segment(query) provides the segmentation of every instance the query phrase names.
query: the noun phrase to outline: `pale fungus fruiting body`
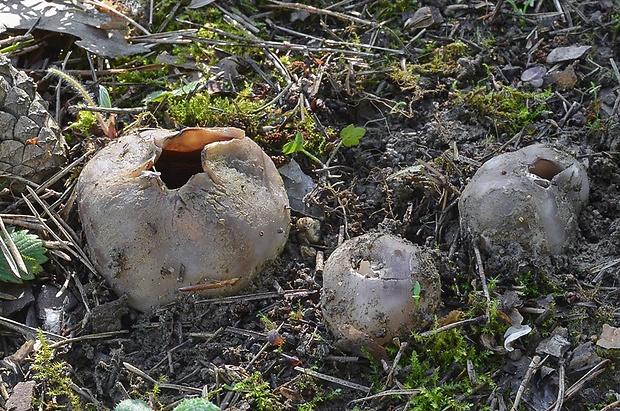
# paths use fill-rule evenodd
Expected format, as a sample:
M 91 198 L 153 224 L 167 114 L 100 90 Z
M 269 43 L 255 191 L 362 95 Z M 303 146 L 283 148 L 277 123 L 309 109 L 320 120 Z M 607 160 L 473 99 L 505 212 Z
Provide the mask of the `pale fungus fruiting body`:
M 577 217 L 582 207 L 587 201 L 589 193 L 589 184 L 585 168 L 572 156 L 544 145 L 535 144 L 511 153 L 500 154 L 483 164 L 463 191 L 459 204 L 461 224 L 464 230 L 475 238 L 480 239 L 483 246 L 490 250 L 512 244 L 519 244 L 524 249 L 539 253 L 555 255 L 565 252 L 577 228 Z
M 378 344 L 384 344 L 397 336 L 405 336 L 431 322 L 440 302 L 441 288 L 439 275 L 428 250 L 391 234 L 379 233 L 370 233 L 346 241 L 332 253 L 325 264 L 323 276 L 323 294 L 321 304 L 324 317 L 329 328 L 338 338 L 345 338 L 352 333 L 346 329 L 352 328 L 366 335 Z
M 290 221 L 287 196 L 280 176 L 273 163 L 260 147 L 237 128 L 190 128 L 179 132 L 155 129 L 142 130 L 114 141 L 96 154 L 83 169 L 78 181 L 79 212 L 91 257 L 96 268 L 119 294 L 127 294 L 129 305 L 142 311 L 173 301 L 180 291 L 199 291 L 202 295 L 211 296 L 233 293 L 246 286 L 282 249 L 287 240 Z

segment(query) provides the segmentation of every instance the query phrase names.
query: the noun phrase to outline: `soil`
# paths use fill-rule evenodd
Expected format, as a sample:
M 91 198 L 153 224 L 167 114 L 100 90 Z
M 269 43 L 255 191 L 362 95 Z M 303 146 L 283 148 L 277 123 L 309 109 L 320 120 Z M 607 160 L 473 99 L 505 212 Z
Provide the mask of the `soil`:
M 79 338 L 56 346 L 54 361 L 61 361 L 83 408 L 109 409 L 125 398 L 143 398 L 157 409 L 171 409 L 181 399 L 204 394 L 222 409 L 232 410 L 269 409 L 364 410 L 442 409 L 499 410 L 510 408 L 534 358 L 544 359 L 544 365 L 527 384 L 519 409 L 550 410 L 564 389 L 563 410 L 601 409 L 612 403 L 620 409 L 618 341 L 602 335 L 603 326 L 620 327 L 620 110 L 620 5 L 610 1 L 579 2 L 537 3 L 505 2 L 495 14 L 493 3 L 429 1 L 415 3 L 343 2 L 307 13 L 286 3 L 235 4 L 224 2 L 204 7 L 233 15 L 233 9 L 260 25 L 259 36 L 278 45 L 299 44 L 307 48 L 273 49 L 272 57 L 286 62 L 294 86 L 275 101 L 275 107 L 251 119 L 256 123 L 273 122 L 274 112 L 288 113 L 305 97 L 315 129 L 312 134 L 302 128 L 299 113 L 273 127 L 249 133 L 280 166 L 294 158 L 317 186 L 307 199 L 321 228 L 317 242 L 295 224 L 304 214 L 293 211 L 290 237 L 281 256 L 240 295 L 210 299 L 190 294 L 143 314 L 131 308 L 78 259 L 53 258 L 36 280 L 20 285 L 1 286 L 0 410 L 17 403 L 18 383 L 35 380 L 31 368 L 36 355 L 35 334 L 5 321 L 48 331 L 47 342 L 63 341 L 52 334 Z M 322 264 L 342 240 L 371 232 L 390 232 L 431 250 L 442 281 L 442 301 L 433 323 L 394 340 L 384 348 L 360 350 L 359 340 L 342 341 L 327 328 L 321 312 Z M 565 252 L 554 256 L 515 242 L 488 249 L 460 227 L 458 201 L 463 189 L 481 165 L 492 157 L 542 142 L 572 155 L 585 167 L 590 185 L 589 200 L 578 215 L 573 237 Z M 53 86 L 40 70 L 46 58 L 62 61 L 60 50 L 68 46 L 79 56 L 67 69 L 87 67 L 83 51 L 64 36 L 49 34 L 50 49 L 10 56 L 15 66 L 33 76 L 43 97 L 54 107 L 57 103 Z M 326 129 L 327 142 L 313 151 L 324 163 L 334 153 L 339 131 L 350 123 L 367 130 L 357 146 L 338 148 L 326 172 L 301 152 L 283 157 L 281 148 L 295 133 L 296 122 L 309 141 Z M 468 354 L 443 364 L 418 334 L 454 322 Z M 68 162 L 108 142 L 95 125 L 93 139 L 66 127 L 77 119 L 70 111 L 60 120 L 71 148 Z M 62 218 L 82 237 L 81 227 L 70 195 L 77 168 L 54 186 L 47 203 L 59 201 Z M 48 376 L 28 386 L 40 409 L 53 409 L 67 403 L 67 396 L 52 391 L 56 382 Z M 239 91 L 247 80 L 265 88 L 265 103 L 277 96 L 250 65 L 223 83 Z M 115 100 L 115 106 L 136 107 L 154 87 L 136 82 Z M 513 325 L 517 310 L 532 330 L 514 342 L 514 352 L 503 349 L 504 332 Z M 171 128 L 197 125 L 189 122 L 179 124 L 155 102 L 150 104 L 155 120 L 142 120 L 143 127 L 158 124 Z M 413 351 L 427 360 L 424 385 L 411 385 Z M 531 67 L 545 68 L 541 85 L 521 75 Z M 434 17 L 403 28 L 417 10 L 427 11 Z M 253 56 L 267 72 L 279 70 L 269 58 Z M 412 391 L 362 398 L 396 389 L 421 389 L 418 400 Z M 6 207 L 21 197 L 5 189 L 2 199 Z M 117 129 L 136 119 L 134 115 L 120 114 Z M 530 117 L 509 114 L 535 111 L 542 100 L 547 105 Z M 531 93 L 524 103 L 516 107 L 517 93 Z M 61 109 L 71 97 L 69 88 L 61 93 Z M 591 46 L 583 55 L 569 56 L 579 46 Z M 180 68 L 172 65 L 168 74 L 172 83 Z M 341 45 L 354 40 L 376 48 Z M 507 101 L 514 105 L 506 111 L 494 111 Z M 390 372 L 399 348 L 402 360 Z M 238 118 L 233 125 L 247 126 L 247 118 Z M 23 205 L 12 213 L 32 214 Z M 448 46 L 457 43 L 465 50 L 457 53 Z M 167 13 L 181 15 L 186 4 Z M 7 299 L 6 294 L 20 297 L 21 304 Z M 157 54 L 173 47 L 156 45 Z M 116 80 L 105 77 L 110 90 Z M 409 79 L 394 75 L 400 69 Z M 321 374 L 308 377 L 302 370 Z

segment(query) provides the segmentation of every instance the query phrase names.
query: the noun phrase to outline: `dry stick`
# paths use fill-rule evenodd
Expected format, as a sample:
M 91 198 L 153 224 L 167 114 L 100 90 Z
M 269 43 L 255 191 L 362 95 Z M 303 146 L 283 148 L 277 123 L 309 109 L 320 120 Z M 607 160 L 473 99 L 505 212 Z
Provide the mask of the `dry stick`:
M 68 107 L 70 111 L 78 111 L 97 112 L 117 114 L 126 114 L 141 113 L 148 110 L 148 106 L 141 106 L 129 108 L 117 108 L 95 107 L 79 105 L 72 105 Z
M 488 20 L 488 24 L 492 24 L 497 17 L 504 2 L 504 0 L 498 0 L 497 4 L 496 4 L 493 12 L 491 16 Z
M 612 361 L 608 359 L 605 359 L 600 362 L 577 381 L 567 389 L 564 395 L 564 400 L 568 400 L 573 396 L 589 381 L 593 379 L 605 371 L 605 366 Z M 545 410 L 547 411 L 551 411 L 554 409 L 555 403 Z
M 564 401 L 565 387 L 565 371 L 564 358 L 561 358 L 559 362 L 558 379 L 558 392 L 557 399 L 555 403 L 555 408 L 554 406 L 553 411 L 560 411 L 562 407 Z
M 370 388 L 362 385 L 328 375 L 304 368 L 300 366 L 293 367 L 294 369 L 299 372 L 303 373 L 307 375 L 337 384 L 350 388 L 354 389 L 368 393 L 370 390 Z
M 426 331 L 420 334 L 421 337 L 427 337 L 436 333 L 446 331 L 454 328 L 461 327 L 471 324 L 479 323 L 488 321 L 488 315 L 482 315 L 477 317 L 463 320 L 452 323 L 432 330 Z
M 202 389 L 182 385 L 165 383 L 160 383 L 138 368 L 127 362 L 123 362 L 123 366 L 129 371 L 147 380 L 153 384 L 158 386 L 161 388 L 171 389 L 181 391 L 189 391 L 195 393 L 202 393 Z
M 330 11 L 331 10 L 316 8 L 312 6 L 307 5 L 298 3 L 286 3 L 274 0 L 271 0 L 271 2 L 280 7 L 289 9 L 298 10 L 303 10 L 315 14 L 320 14 L 341 19 L 348 20 L 352 22 L 372 27 L 379 27 L 380 25 L 378 23 L 362 19 L 342 13 Z M 274 5 L 269 7 L 275 7 Z
M 491 301 L 490 296 L 488 289 L 486 278 L 484 271 L 483 264 L 480 251 L 476 240 L 473 241 L 473 246 L 476 258 L 476 266 L 481 280 L 483 292 L 485 297 L 487 301 L 486 311 L 487 321 L 489 321 L 490 317 L 490 311 L 489 313 Z
M 31 327 L 20 323 L 11 319 L 4 317 L 0 316 L 0 325 L 12 330 L 16 331 L 20 333 L 28 338 L 37 338 L 40 331 L 46 338 L 56 341 L 61 341 L 65 339 L 65 337 L 56 334 Z
M 70 344 L 76 342 L 99 339 L 106 339 L 111 337 L 115 337 L 119 335 L 126 334 L 130 331 L 127 330 L 122 330 L 118 331 L 106 332 L 94 334 L 90 334 L 66 339 L 49 345 L 50 349 L 55 349 L 60 347 L 64 345 Z
M 517 410 L 523 394 L 526 388 L 534 374 L 540 367 L 548 357 L 548 356 L 541 360 L 541 356 L 536 355 L 532 359 L 528 368 L 528 369 L 516 394 L 514 403 L 510 411 L 515 411 Z
M 391 386 L 393 381 L 394 375 L 398 366 L 398 364 L 402 355 L 408 344 L 407 342 L 401 342 L 399 348 L 399 350 L 394 358 L 392 366 L 387 376 L 385 385 L 383 386 L 386 387 Z
M 27 269 L 19 251 L 9 234 L 1 218 L 0 219 L 0 227 L 4 237 L 0 236 L 0 248 L 9 268 L 10 273 L 20 282 L 22 281 L 20 270 L 27 274 Z
M 82 162 L 91 154 L 92 154 L 92 150 L 88 150 L 88 151 L 58 172 L 36 188 L 34 191 L 38 196 L 44 191 L 54 184 L 67 174 L 76 166 Z M 4 211 L 7 212 L 12 210 L 25 203 L 23 198 L 16 201 L 5 209 Z
M 97 275 L 97 272 L 83 252 L 81 248 L 77 247 L 77 251 L 72 249 L 71 247 L 66 246 L 66 250 L 81 261 L 93 274 Z M 42 218 L 33 205 L 24 195 L 23 197 L 24 201 L 34 215 L 39 218 L 44 227 L 55 240 L 64 243 L 62 239 L 45 223 L 44 223 Z
M 620 400 L 614 402 L 609 404 L 601 409 L 600 411 L 611 411 L 615 409 L 620 408 Z
M 85 260 L 89 262 L 90 266 L 90 261 L 86 255 L 82 250 L 79 240 L 76 233 L 68 226 L 68 224 L 58 217 L 56 213 L 49 208 L 33 190 L 27 187 L 34 200 L 43 208 L 49 217 L 57 226 L 60 232 L 65 236 L 67 241 L 77 249 Z
M 420 393 L 421 389 L 399 389 L 395 390 L 391 390 L 383 391 L 379 393 L 369 396 L 353 400 L 348 403 L 350 404 L 355 404 L 366 401 L 387 396 L 396 395 L 409 395 L 414 396 Z
M 114 14 L 119 17 L 125 20 L 143 32 L 148 35 L 151 34 L 148 30 L 135 21 L 129 17 L 121 13 L 114 8 L 103 3 L 97 0 L 84 0 L 85 3 L 89 3 L 96 6 L 101 8 L 112 14 Z

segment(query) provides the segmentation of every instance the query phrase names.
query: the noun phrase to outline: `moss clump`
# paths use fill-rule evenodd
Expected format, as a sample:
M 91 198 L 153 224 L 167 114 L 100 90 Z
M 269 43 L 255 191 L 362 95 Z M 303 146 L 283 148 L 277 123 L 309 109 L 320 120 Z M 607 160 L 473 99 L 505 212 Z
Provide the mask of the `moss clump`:
M 406 388 L 419 388 L 421 392 L 412 398 L 408 409 L 415 410 L 440 410 L 444 409 L 461 410 L 469 410 L 473 405 L 463 400 L 484 385 L 492 382 L 484 376 L 490 374 L 489 370 L 476 370 L 480 380 L 472 383 L 469 378 L 465 377 L 463 372 L 466 368 L 468 360 L 477 368 L 488 368 L 488 357 L 491 352 L 485 351 L 480 352 L 465 336 L 463 330 L 459 329 L 446 330 L 424 338 L 415 335 L 417 341 L 408 359 L 409 373 L 404 384 Z M 440 381 L 448 372 L 454 376 L 446 381 Z
M 284 406 L 273 393 L 268 382 L 265 382 L 259 372 L 255 372 L 249 377 L 235 384 L 232 388 L 233 391 L 244 393 L 244 398 L 251 400 L 255 402 L 255 409 L 259 411 L 272 411 L 284 409 Z
M 258 126 L 258 115 L 265 115 L 259 109 L 264 105 L 264 101 L 253 96 L 250 88 L 248 87 L 233 97 L 211 95 L 206 92 L 199 92 L 191 96 L 180 96 L 169 99 L 168 106 L 168 112 L 173 120 L 178 124 L 186 126 L 235 126 L 245 129 L 248 136 L 254 137 L 259 133 Z
M 457 104 L 461 104 L 495 124 L 498 131 L 513 133 L 534 122 L 538 116 L 550 112 L 546 100 L 552 93 L 551 89 L 541 92 L 522 91 L 510 86 L 502 86 L 498 89 L 491 90 L 484 86 L 479 86 L 465 93 L 459 91 L 455 93 Z
M 55 352 L 49 345 L 41 332 L 39 332 L 39 341 L 41 346 L 35 357 L 31 370 L 34 380 L 41 384 L 41 392 L 40 397 L 36 398 L 34 402 L 38 405 L 47 410 L 58 410 L 62 409 L 79 410 L 85 409 L 82 404 L 79 398 L 72 389 L 73 382 L 69 376 L 69 367 L 66 362 L 53 359 Z

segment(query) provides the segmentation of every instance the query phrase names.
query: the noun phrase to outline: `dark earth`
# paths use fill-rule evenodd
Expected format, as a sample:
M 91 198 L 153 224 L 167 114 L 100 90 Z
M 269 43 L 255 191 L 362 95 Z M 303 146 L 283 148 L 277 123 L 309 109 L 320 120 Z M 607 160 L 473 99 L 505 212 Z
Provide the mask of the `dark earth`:
M 474 2 L 414 1 L 310 1 L 305 4 L 271 1 L 197 2 L 156 0 L 151 21 L 148 4 L 117 2 L 98 8 L 111 17 L 110 7 L 157 34 L 145 35 L 132 24 L 124 33 L 133 45 L 149 44 L 150 49 L 132 50 L 120 39 L 110 58 L 90 52 L 94 43 L 76 42 L 81 32 L 10 28 L 0 33 L 1 49 L 15 67 L 31 77 L 61 129 L 69 148 L 62 177 L 37 192 L 43 203 L 32 201 L 41 219 L 20 199 L 35 177 L 3 174 L 2 219 L 7 226 L 34 222 L 30 230 L 47 241 L 49 259 L 34 280 L 0 286 L 0 410 L 110 409 L 125 398 L 143 399 L 156 410 L 172 409 L 182 399 L 203 395 L 223 409 L 232 410 L 559 410 L 620 410 L 620 182 L 620 2 L 583 0 Z M 137 127 L 237 126 L 244 129 L 281 167 L 294 159 L 314 184 L 303 206 L 293 207 L 290 236 L 283 252 L 241 295 L 209 299 L 188 293 L 174 302 L 146 313 L 135 311 L 85 264 L 86 256 L 68 249 L 86 251 L 72 191 L 83 162 L 71 163 L 116 138 L 73 106 L 83 103 L 81 95 L 46 71 L 53 65 L 76 77 L 96 97 L 101 84 L 110 92 L 112 107 L 130 109 L 117 113 L 114 129 L 121 135 Z M 364 346 L 364 337 L 342 342 L 328 330 L 320 308 L 324 262 L 343 239 L 377 231 L 393 233 L 430 250 L 443 282 L 439 312 L 423 328 L 390 341 L 385 347 Z M 570 154 L 584 166 L 590 183 L 589 201 L 579 213 L 570 244 L 557 256 L 515 242 L 490 249 L 460 228 L 458 203 L 461 193 L 479 167 L 491 157 L 541 142 Z M 350 124 L 367 130 L 356 146 L 339 145 L 340 131 Z M 282 148 L 301 131 L 307 151 L 320 159 L 320 165 L 302 152 L 285 155 Z M 522 323 L 532 330 L 513 342 L 514 352 L 504 349 L 504 332 Z M 72 241 L 44 212 L 42 204 L 76 234 Z M 317 239 L 305 227 L 321 222 Z M 165 91 L 164 99 L 147 98 L 149 93 Z

